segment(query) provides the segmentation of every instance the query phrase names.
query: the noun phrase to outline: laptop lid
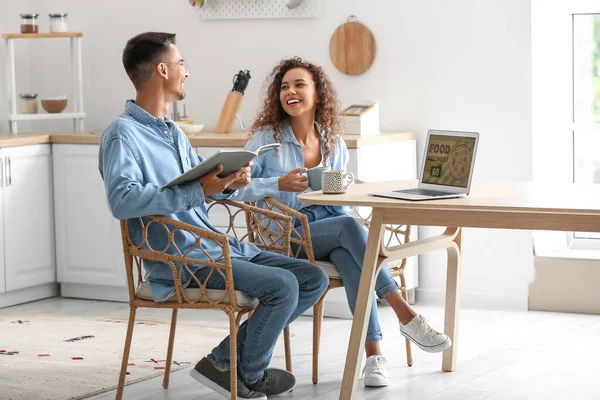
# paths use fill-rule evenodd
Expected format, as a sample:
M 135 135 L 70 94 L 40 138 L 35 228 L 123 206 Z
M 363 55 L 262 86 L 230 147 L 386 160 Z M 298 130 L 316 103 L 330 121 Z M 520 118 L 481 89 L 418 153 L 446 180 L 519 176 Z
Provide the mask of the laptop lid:
M 422 163 L 422 168 L 419 183 L 419 188 L 451 192 L 453 193 L 468 194 L 470 189 L 478 143 L 479 133 L 475 132 L 446 131 L 441 130 L 429 130 L 427 137 Z

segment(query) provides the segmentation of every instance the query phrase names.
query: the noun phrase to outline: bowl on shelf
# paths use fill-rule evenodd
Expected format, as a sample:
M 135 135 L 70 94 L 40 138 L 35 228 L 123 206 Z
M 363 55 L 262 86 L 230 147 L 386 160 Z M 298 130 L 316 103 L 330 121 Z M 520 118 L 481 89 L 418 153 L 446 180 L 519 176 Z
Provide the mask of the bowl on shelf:
M 41 102 L 42 107 L 46 112 L 51 113 L 59 113 L 63 111 L 66 107 L 68 102 L 66 96 L 62 96 L 58 97 L 41 99 L 40 104 Z
M 196 124 L 180 123 L 178 122 L 177 124 L 186 135 L 190 135 L 198 133 L 203 129 L 204 125 L 202 124 Z

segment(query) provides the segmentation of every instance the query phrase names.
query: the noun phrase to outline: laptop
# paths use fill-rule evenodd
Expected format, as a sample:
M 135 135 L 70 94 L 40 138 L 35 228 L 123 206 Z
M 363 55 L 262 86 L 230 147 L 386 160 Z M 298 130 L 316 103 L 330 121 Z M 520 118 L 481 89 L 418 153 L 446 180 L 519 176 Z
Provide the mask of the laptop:
M 374 196 L 416 201 L 462 197 L 469 194 L 473 172 L 479 136 L 478 132 L 468 132 L 437 130 L 428 130 L 418 188 L 396 190 L 389 192 L 368 193 Z

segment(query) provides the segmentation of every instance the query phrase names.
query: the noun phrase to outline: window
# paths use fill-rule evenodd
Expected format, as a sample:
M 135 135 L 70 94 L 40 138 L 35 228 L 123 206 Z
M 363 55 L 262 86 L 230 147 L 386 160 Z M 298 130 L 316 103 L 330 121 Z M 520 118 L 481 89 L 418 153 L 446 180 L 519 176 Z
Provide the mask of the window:
M 598 14 L 572 14 L 573 64 L 573 180 L 577 183 L 589 183 L 600 184 L 600 9 Z M 600 239 L 600 233 L 586 232 L 576 232 L 573 239 Z
M 531 0 L 532 40 L 532 161 L 534 181 L 551 182 L 568 182 L 600 184 L 600 0 Z M 558 232 L 535 232 L 533 240 L 543 244 L 549 251 L 568 248 L 600 250 L 600 234 L 583 232 L 562 233 Z

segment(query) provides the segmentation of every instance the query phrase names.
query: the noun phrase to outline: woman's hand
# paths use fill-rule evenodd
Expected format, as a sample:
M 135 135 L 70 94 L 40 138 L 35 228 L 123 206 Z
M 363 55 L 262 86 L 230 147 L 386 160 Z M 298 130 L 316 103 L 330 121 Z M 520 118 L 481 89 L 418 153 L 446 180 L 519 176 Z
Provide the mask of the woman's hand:
M 279 191 L 296 192 L 301 192 L 305 191 L 308 187 L 308 181 L 307 177 L 299 174 L 301 172 L 306 170 L 306 168 L 298 168 L 292 170 L 286 175 L 278 179 Z
M 239 178 L 229 185 L 228 189 L 233 190 L 237 190 L 242 188 L 248 185 L 251 181 L 251 166 L 253 165 L 253 161 L 251 161 L 240 169 L 237 173 L 239 176 Z

